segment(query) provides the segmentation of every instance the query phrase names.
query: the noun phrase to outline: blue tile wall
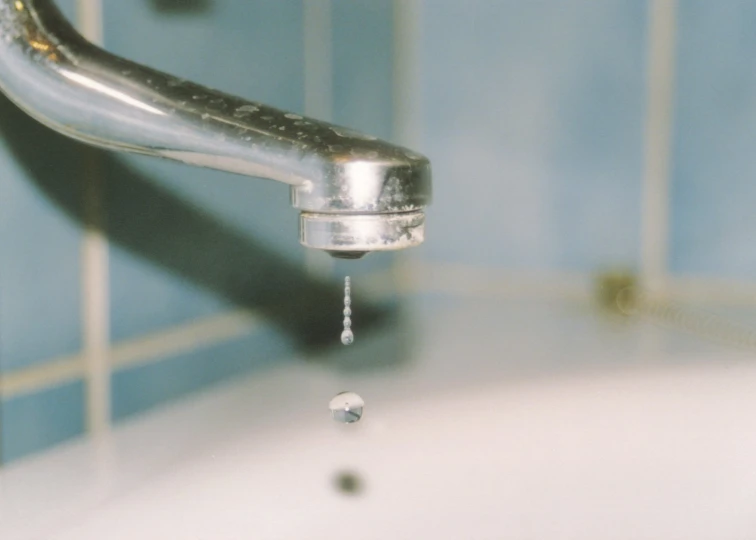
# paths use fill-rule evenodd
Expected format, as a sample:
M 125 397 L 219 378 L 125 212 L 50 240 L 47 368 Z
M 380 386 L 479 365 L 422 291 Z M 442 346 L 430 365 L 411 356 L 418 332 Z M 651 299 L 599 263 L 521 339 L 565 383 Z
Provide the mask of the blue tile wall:
M 117 342 L 151 333 L 202 317 L 209 316 L 229 308 L 229 304 L 195 283 L 158 266 L 152 266 L 150 262 L 141 260 L 117 245 L 111 245 L 109 262 L 111 269 L 111 340 Z
M 333 122 L 344 125 L 390 140 L 392 136 L 393 82 L 393 2 L 389 0 L 334 0 L 332 4 L 333 96 Z
M 530 270 L 591 271 L 601 265 L 635 265 L 637 260 L 644 98 L 646 3 L 630 0 L 548 2 L 439 0 L 423 3 L 420 40 L 423 149 L 433 161 L 435 201 L 428 218 L 429 235 L 422 253 L 430 260 Z
M 81 343 L 79 266 L 81 227 L 55 197 L 45 191 L 52 184 L 59 186 L 57 194 L 72 208 L 79 204 L 82 153 L 80 146 L 47 131 L 0 95 L 0 265 L 0 373 L 40 364 L 60 356 L 78 352 Z M 73 11 L 73 0 L 59 3 L 69 15 Z
M 291 358 L 293 351 L 285 336 L 267 327 L 250 335 L 176 355 L 145 365 L 123 369 L 115 373 L 112 380 L 112 416 L 115 421 L 122 420 L 160 404 L 168 402 L 222 380 L 268 366 L 285 358 Z
M 77 8 L 77 0 L 53 0 L 53 2 L 69 20 L 73 21 L 76 20 Z
M 4 138 L 0 138 L 0 243 L 2 250 L 0 261 L 0 371 L 10 371 L 38 364 L 59 356 L 78 352 L 81 342 L 80 303 L 80 265 L 79 261 L 81 229 L 41 191 L 16 157 Z M 75 155 L 66 160 L 68 167 L 64 172 L 42 167 L 42 172 L 56 176 L 58 181 L 71 184 L 73 192 L 78 192 L 78 176 Z M 12 129 L 18 137 L 33 121 L 18 114 L 13 114 L 23 123 L 13 125 Z M 0 105 L 0 114 L 13 106 L 4 100 Z
M 753 239 L 756 234 L 756 217 L 754 213 L 756 160 L 753 143 L 756 132 L 756 74 L 750 67 L 756 42 L 756 4 L 751 2 L 727 1 L 713 3 L 702 0 L 679 2 L 679 22 L 677 34 L 677 63 L 675 109 L 671 268 L 678 274 L 753 280 L 756 276 L 756 252 L 753 248 Z
M 4 464 L 24 456 L 47 448 L 83 434 L 85 429 L 84 383 L 79 380 L 73 382 L 4 400 L 0 406 L 0 458 Z

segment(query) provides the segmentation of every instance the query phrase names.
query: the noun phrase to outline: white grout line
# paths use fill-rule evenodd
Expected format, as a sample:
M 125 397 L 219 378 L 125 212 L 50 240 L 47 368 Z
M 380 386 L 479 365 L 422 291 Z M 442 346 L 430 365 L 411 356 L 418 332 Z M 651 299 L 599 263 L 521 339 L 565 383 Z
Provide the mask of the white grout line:
M 303 3 L 304 86 L 304 100 L 305 114 L 326 121 L 331 121 L 333 108 L 333 90 L 332 25 L 331 21 L 332 9 L 331 0 L 308 0 Z
M 422 102 L 421 73 L 422 63 L 420 58 L 422 37 L 422 0 L 394 0 L 393 5 L 393 110 L 393 138 L 397 143 L 412 147 L 422 145 Z
M 730 306 L 756 307 L 756 282 L 741 282 L 723 279 L 684 277 L 678 277 L 670 280 L 668 288 L 670 298 L 680 301 L 704 304 L 715 304 Z
M 540 274 L 536 273 L 516 272 L 500 268 L 490 268 L 444 263 L 432 263 L 415 260 L 404 261 L 398 272 L 401 278 L 398 285 L 402 293 L 406 295 L 428 293 L 446 294 L 464 297 L 482 297 L 516 299 L 543 299 L 564 298 L 582 301 L 592 298 L 593 290 L 593 282 L 590 276 L 585 274 L 553 273 Z
M 84 37 L 93 43 L 102 46 L 103 40 L 102 5 L 102 0 L 77 0 L 77 27 Z
M 404 295 L 428 293 L 446 294 L 464 297 L 485 297 L 511 299 L 571 299 L 581 301 L 594 299 L 594 276 L 587 274 L 574 274 L 562 272 L 537 274 L 518 272 L 507 269 L 408 260 L 403 262 L 397 273 L 399 277 L 394 283 Z M 671 276 L 667 281 L 666 292 L 669 300 L 687 303 L 736 307 L 756 307 L 756 283 L 723 279 Z M 381 276 L 373 276 L 370 281 L 378 285 L 377 292 L 393 286 L 381 280 Z
M 259 318 L 251 312 L 241 310 L 216 316 L 184 325 L 176 328 L 146 336 L 115 345 L 111 351 L 110 356 L 112 367 L 117 368 L 150 363 L 156 359 L 162 359 L 168 356 L 249 334 L 259 327 Z
M 305 115 L 328 121 L 332 121 L 333 107 L 333 61 L 332 4 L 331 0 L 306 0 L 303 4 L 304 89 L 304 111 Z M 325 253 L 315 249 L 305 249 L 305 267 L 311 276 L 327 278 L 333 274 L 334 260 Z
M 668 279 L 667 270 L 669 249 L 671 142 L 672 135 L 676 21 L 676 0 L 649 0 L 647 75 L 647 107 L 645 115 L 645 147 L 641 213 L 641 279 L 644 287 L 653 294 L 664 294 Z
M 123 368 L 128 366 L 141 365 L 163 360 L 168 356 L 198 348 L 207 346 L 252 333 L 259 328 L 259 318 L 248 311 L 236 311 L 214 316 L 164 331 L 158 332 L 114 345 L 104 357 L 110 360 L 112 367 Z M 88 368 L 86 353 L 53 359 L 41 365 L 5 374 L 0 379 L 0 394 L 6 399 L 78 379 L 84 376 Z
M 110 371 L 108 363 L 109 333 L 109 316 L 108 249 L 107 240 L 101 229 L 89 225 L 85 231 L 82 249 L 83 325 L 84 340 L 83 347 L 86 369 L 87 391 L 87 424 L 90 432 L 97 434 L 108 431 L 110 413 Z M 84 203 L 90 205 L 96 204 L 101 197 L 94 196 Z M 93 185 L 99 183 L 98 179 L 90 178 L 86 181 Z M 92 156 L 93 161 L 98 158 Z
M 82 288 L 83 352 L 87 385 L 87 429 L 95 435 L 107 432 L 110 424 L 110 371 L 107 358 L 109 342 L 109 291 L 108 244 L 103 228 L 105 220 L 103 202 L 103 173 L 98 153 L 91 150 L 85 152 L 85 188 L 84 205 L 87 218 L 82 245 Z M 77 26 L 84 37 L 96 44 L 103 44 L 102 4 L 100 0 L 77 0 Z
M 85 359 L 83 355 L 70 356 L 58 358 L 37 366 L 24 369 L 16 372 L 4 373 L 0 380 L 0 393 L 4 399 L 11 399 L 16 396 L 33 392 L 45 388 L 80 379 L 85 369 Z
M 423 145 L 422 114 L 423 107 L 422 78 L 421 44 L 422 40 L 422 0 L 393 0 L 393 43 L 392 134 L 393 142 L 412 148 L 418 148 Z M 398 283 L 406 282 L 409 278 L 404 272 L 416 256 L 413 249 L 411 254 L 403 250 L 395 253 L 395 273 L 394 278 Z

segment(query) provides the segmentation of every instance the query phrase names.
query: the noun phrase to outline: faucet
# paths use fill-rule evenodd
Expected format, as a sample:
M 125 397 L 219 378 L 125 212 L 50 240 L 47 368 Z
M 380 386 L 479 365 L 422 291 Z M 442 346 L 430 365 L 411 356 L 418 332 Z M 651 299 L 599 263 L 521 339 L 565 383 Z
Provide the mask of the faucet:
M 161 72 L 108 53 L 84 39 L 63 16 L 51 0 L 0 0 L 0 91 L 31 116 L 60 133 L 98 147 L 170 159 L 187 164 L 249 176 L 275 180 L 290 185 L 291 205 L 300 212 L 300 244 L 325 251 L 337 258 L 355 259 L 374 251 L 396 250 L 418 245 L 424 240 L 425 208 L 431 201 L 431 165 L 426 157 L 408 149 L 338 126 L 223 93 Z

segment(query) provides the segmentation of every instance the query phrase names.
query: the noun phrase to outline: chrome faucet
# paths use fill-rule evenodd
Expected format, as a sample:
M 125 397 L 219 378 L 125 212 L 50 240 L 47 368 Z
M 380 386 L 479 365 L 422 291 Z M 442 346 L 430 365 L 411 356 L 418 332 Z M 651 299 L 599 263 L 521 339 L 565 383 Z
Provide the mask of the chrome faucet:
M 368 252 L 401 249 L 418 245 L 424 240 L 425 208 L 431 200 L 431 173 L 429 159 L 412 151 L 351 130 L 216 91 L 112 55 L 85 40 L 62 15 L 51 0 L 0 0 L 0 90 L 30 115 L 56 131 L 94 146 L 171 159 L 192 165 L 280 181 L 290 185 L 292 206 L 300 211 L 300 243 L 307 247 L 325 250 L 337 258 L 358 258 Z

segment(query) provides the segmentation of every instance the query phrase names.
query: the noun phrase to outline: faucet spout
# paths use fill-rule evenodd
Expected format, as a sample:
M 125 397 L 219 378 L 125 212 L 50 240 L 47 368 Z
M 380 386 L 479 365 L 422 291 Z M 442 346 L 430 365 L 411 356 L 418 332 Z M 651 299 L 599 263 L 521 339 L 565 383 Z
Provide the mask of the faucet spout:
M 247 176 L 271 179 L 290 185 L 292 206 L 300 211 L 300 242 L 307 247 L 322 249 L 337 256 L 353 258 L 363 252 L 408 248 L 424 241 L 424 210 L 431 200 L 431 173 L 428 159 L 408 149 L 344 128 L 213 90 L 115 56 L 86 41 L 61 14 L 51 0 L 0 0 L 0 90 L 31 116 L 51 128 L 86 143 L 108 149 L 148 155 Z

